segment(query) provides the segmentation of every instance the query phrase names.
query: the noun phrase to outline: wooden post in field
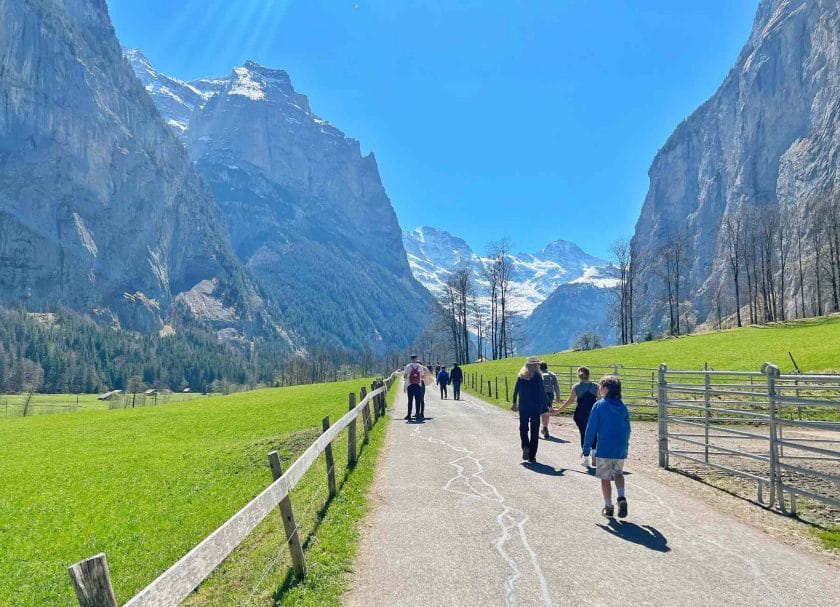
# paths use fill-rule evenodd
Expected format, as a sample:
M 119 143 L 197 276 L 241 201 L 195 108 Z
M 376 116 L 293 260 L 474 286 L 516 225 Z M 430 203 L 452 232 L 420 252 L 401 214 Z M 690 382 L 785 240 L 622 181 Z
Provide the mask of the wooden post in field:
M 348 426 L 348 467 L 352 467 L 357 462 L 356 439 L 356 420 L 354 419 Z M 356 397 L 355 393 L 349 393 L 349 410 L 353 410 L 356 405 Z
M 483 378 L 483 374 L 481 374 L 480 377 L 479 388 L 480 394 L 484 395 L 483 394 L 483 382 L 484 382 Z
M 498 401 L 499 395 L 499 386 L 498 377 L 495 377 L 495 397 Z
M 325 455 L 327 470 L 327 476 L 329 492 L 329 497 L 332 498 L 336 496 L 336 482 L 334 465 L 334 461 L 331 443 L 325 447 Z M 329 429 L 330 425 L 329 415 L 322 419 L 322 429 L 324 433 Z
M 106 556 L 103 552 L 71 566 L 69 572 L 80 607 L 118 607 L 110 579 Z
M 290 499 L 288 495 L 280 501 L 279 507 L 289 548 L 294 570 L 297 576 L 302 579 L 306 574 L 306 568 L 304 555 L 301 542 Z M 283 472 L 282 465 L 277 452 L 272 450 L 268 456 L 273 478 L 275 481 L 282 477 Z
M 492 388 L 491 381 L 489 378 L 487 381 L 488 392 L 487 394 L 488 398 L 492 397 Z
M 505 402 L 510 402 L 509 394 L 508 379 L 506 375 L 504 379 L 505 383 Z
M 368 445 L 369 441 L 369 433 L 372 427 L 371 418 L 371 410 L 370 403 L 367 403 L 363 411 L 363 420 L 364 436 L 363 443 Z

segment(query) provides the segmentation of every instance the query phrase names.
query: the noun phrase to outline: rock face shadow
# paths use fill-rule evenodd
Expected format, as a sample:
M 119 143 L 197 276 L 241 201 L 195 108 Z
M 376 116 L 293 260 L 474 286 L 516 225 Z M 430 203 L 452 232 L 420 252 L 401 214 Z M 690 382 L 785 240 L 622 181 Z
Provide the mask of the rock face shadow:
M 640 526 L 634 523 L 610 518 L 607 524 L 598 524 L 597 526 L 611 534 L 624 540 L 641 545 L 658 552 L 667 553 L 672 549 L 667 545 L 667 538 L 659 531 L 655 528 L 649 525 L 644 525 Z

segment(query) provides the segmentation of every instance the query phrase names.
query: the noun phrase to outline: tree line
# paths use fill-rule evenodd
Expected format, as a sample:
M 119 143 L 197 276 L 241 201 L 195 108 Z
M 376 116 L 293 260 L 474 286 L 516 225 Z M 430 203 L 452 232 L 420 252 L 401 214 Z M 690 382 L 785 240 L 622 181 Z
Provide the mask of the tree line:
M 313 345 L 305 355 L 290 350 L 287 344 L 276 340 L 262 339 L 232 343 L 220 342 L 216 335 L 195 330 L 181 330 L 173 335 L 139 334 L 102 326 L 74 312 L 62 311 L 51 314 L 33 314 L 21 309 L 0 309 L 0 393 L 42 392 L 47 393 L 96 393 L 117 389 L 131 392 L 149 388 L 224 393 L 263 386 L 278 386 L 333 381 L 376 375 L 386 368 L 384 358 L 369 349 L 362 352 Z
M 707 325 L 721 328 L 821 316 L 840 311 L 840 206 L 835 195 L 823 194 L 802 205 L 792 205 L 743 203 L 738 209 L 723 214 L 719 228 L 717 258 L 724 262 L 711 286 L 710 305 L 705 321 Z M 692 301 L 696 294 L 688 292 L 687 275 L 692 260 L 688 259 L 688 235 L 678 230 L 657 250 L 644 255 L 636 251 L 633 240 L 622 240 L 612 244 L 611 255 L 619 280 L 611 315 L 620 344 L 653 338 L 651 327 L 639 327 L 640 320 L 653 304 L 664 310 L 668 334 L 675 336 L 690 333 L 697 327 L 698 320 Z M 640 302 L 636 296 L 643 270 L 653 270 L 644 274 L 660 282 L 662 297 L 660 301 Z

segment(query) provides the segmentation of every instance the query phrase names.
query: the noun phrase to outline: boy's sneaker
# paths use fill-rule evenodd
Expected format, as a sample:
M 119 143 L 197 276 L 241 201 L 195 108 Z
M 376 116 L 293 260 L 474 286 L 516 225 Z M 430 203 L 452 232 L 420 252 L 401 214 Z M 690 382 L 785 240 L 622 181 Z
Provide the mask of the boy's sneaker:
M 542 434 L 543 432 L 543 438 L 547 440 L 548 438 L 549 440 L 549 432 L 548 427 L 543 427 Z
M 522 453 L 522 459 L 524 460 L 528 460 L 530 457 L 529 449 L 527 448 L 523 448 Z
M 614 507 L 612 506 L 605 506 L 602 510 L 602 515 L 607 518 L 613 518 L 614 516 Z
M 584 468 L 588 468 L 588 458 L 582 455 L 580 459 L 580 463 Z
M 628 513 L 628 506 L 627 501 L 625 497 L 620 497 L 617 499 L 618 507 L 618 518 L 625 518 Z

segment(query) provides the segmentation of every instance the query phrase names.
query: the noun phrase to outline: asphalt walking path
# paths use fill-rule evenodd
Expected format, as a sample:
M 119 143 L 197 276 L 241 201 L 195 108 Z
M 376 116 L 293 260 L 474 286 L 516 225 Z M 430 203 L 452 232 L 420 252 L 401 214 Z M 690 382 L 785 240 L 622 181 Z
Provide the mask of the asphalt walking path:
M 405 422 L 406 398 L 401 391 L 390 413 L 394 417 L 373 492 L 374 508 L 367 520 L 357 560 L 353 586 L 343 602 L 350 607 L 398 606 L 639 605 L 840 606 L 840 570 L 800 553 L 682 493 L 630 469 L 626 477 L 629 517 L 610 521 L 599 514 L 603 504 L 598 480 L 579 464 L 579 444 L 553 439 L 541 440 L 536 465 L 521 462 L 517 415 L 462 393 L 462 401 L 440 400 L 435 385 L 427 388 L 425 422 Z

